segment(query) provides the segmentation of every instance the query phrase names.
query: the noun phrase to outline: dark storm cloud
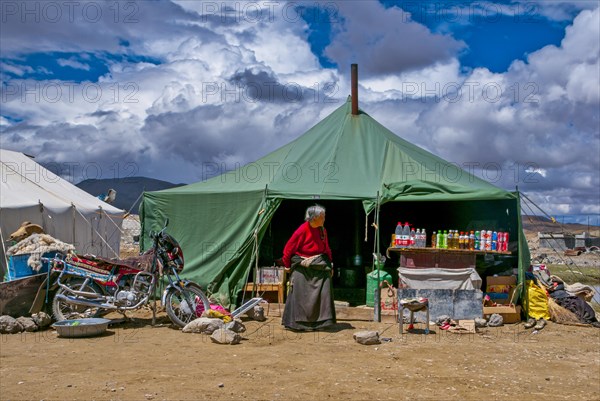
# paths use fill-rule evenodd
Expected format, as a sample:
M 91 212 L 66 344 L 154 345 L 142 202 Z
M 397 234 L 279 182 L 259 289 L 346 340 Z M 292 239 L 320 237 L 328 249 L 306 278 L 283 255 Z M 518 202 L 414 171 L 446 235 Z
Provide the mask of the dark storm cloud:
M 406 13 L 395 7 L 386 10 L 380 5 L 375 5 L 364 2 L 339 2 L 339 11 L 342 18 L 339 25 L 335 25 L 334 37 L 331 43 L 325 50 L 325 55 L 339 66 L 342 71 L 346 70 L 351 63 L 358 63 L 361 67 L 361 72 L 368 76 L 387 75 L 420 68 L 442 61 L 447 61 L 463 48 L 464 44 L 447 35 L 434 34 L 424 26 L 409 19 Z
M 216 41 L 219 36 L 198 25 L 201 21 L 197 14 L 183 10 L 179 5 L 165 1 L 121 2 L 89 1 L 68 2 L 26 1 L 3 1 L 0 29 L 0 45 L 2 49 L 3 57 L 15 57 L 22 54 L 46 51 L 76 52 L 81 51 L 117 53 L 131 51 L 141 54 L 155 55 L 154 49 L 146 47 L 146 43 L 153 41 L 174 39 L 185 34 L 200 35 Z

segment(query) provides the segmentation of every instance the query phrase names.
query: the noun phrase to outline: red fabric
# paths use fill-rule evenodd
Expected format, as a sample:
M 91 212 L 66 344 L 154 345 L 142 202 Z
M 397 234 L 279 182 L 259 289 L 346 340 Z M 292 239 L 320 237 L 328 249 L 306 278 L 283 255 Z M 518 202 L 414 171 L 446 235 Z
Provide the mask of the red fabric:
M 304 257 L 308 257 L 324 253 L 332 260 L 331 250 L 329 246 L 327 233 L 324 227 L 322 232 L 319 227 L 315 228 L 311 227 L 309 223 L 305 222 L 294 232 L 284 248 L 282 261 L 287 268 L 291 268 L 291 257 L 296 254 Z M 321 238 L 321 232 L 324 235 L 324 239 Z

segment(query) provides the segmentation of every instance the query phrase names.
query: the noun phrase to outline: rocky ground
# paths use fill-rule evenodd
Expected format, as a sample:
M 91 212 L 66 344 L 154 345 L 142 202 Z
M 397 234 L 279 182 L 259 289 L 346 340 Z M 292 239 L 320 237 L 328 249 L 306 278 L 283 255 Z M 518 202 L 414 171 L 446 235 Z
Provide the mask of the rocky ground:
M 141 228 L 139 219 L 139 215 L 132 214 L 124 218 L 122 227 L 123 231 L 121 239 L 120 251 L 121 259 L 130 256 L 137 256 L 139 253 L 139 242 L 135 240 L 135 237 L 139 236 L 141 232 Z

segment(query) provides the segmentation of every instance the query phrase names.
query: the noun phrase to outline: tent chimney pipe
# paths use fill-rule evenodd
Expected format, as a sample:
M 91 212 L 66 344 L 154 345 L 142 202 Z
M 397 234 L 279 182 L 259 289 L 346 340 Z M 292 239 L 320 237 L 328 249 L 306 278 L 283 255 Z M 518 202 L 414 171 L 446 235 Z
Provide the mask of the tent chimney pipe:
M 359 115 L 358 108 L 358 68 L 357 64 L 351 64 L 351 88 L 352 110 L 352 115 Z

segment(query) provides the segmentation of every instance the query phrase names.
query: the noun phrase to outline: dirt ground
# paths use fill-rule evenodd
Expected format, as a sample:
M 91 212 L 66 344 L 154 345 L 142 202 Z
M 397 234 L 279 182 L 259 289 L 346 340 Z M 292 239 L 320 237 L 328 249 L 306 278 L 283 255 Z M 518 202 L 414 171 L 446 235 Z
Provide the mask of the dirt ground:
M 296 333 L 284 330 L 278 317 L 271 317 L 265 322 L 244 320 L 247 330 L 241 345 L 213 345 L 208 335 L 186 334 L 172 327 L 164 312 L 160 314 L 156 326 L 151 326 L 151 312 L 132 313 L 132 322 L 111 325 L 104 335 L 92 338 L 71 339 L 58 337 L 54 330 L 0 336 L 0 400 L 239 400 L 531 400 L 600 400 L 600 329 L 550 323 L 541 331 L 525 330 L 522 323 L 495 328 L 478 329 L 477 334 L 452 334 L 434 327 L 429 335 L 424 334 L 420 324 L 416 332 L 400 336 L 397 324 L 341 319 L 332 330 L 307 333 Z M 360 330 L 376 330 L 389 341 L 370 346 L 358 345 L 352 335 Z M 121 248 L 137 255 L 138 249 L 131 244 Z M 117 319 L 121 315 L 107 315 Z M 532 234 L 532 245 L 537 241 Z
M 453 334 L 436 328 L 428 336 L 417 326 L 416 332 L 400 336 L 397 324 L 365 321 L 340 321 L 332 331 L 294 333 L 283 329 L 278 318 L 269 318 L 264 322 L 245 320 L 244 340 L 239 345 L 218 345 L 211 342 L 208 335 L 186 334 L 173 328 L 164 314 L 159 314 L 158 326 L 151 326 L 150 312 L 136 314 L 134 321 L 109 326 L 108 331 L 100 337 L 73 339 L 58 337 L 54 330 L 0 336 L 0 399 L 5 400 L 300 400 L 375 400 L 383 399 L 434 400 L 600 400 L 600 329 L 549 323 L 542 331 L 525 330 L 521 324 L 479 330 L 478 334 Z M 382 337 L 392 339 L 379 345 L 364 346 L 353 341 L 353 334 L 361 330 L 378 330 Z

